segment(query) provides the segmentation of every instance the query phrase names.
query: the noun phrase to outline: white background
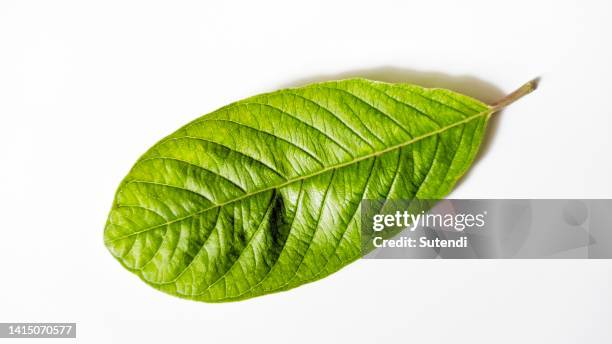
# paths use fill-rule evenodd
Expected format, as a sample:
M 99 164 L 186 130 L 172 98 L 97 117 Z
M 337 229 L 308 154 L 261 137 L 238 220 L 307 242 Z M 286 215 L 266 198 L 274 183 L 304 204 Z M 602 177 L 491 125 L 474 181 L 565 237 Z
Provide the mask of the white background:
M 121 267 L 105 249 L 101 235 L 116 186 L 140 154 L 162 137 L 196 117 L 242 97 L 312 81 L 355 76 L 452 88 L 489 102 L 536 76 L 542 76 L 541 88 L 495 118 L 484 152 L 451 198 L 611 198 L 612 60 L 612 1 L 306 1 L 302 2 L 230 1 L 167 1 L 0 1 L 0 321 L 78 322 L 78 341 L 84 343 L 260 343 L 523 343 L 610 343 L 612 335 L 612 261 L 581 260 L 359 261 L 323 280 L 291 291 L 231 304 L 209 304 L 186 301 L 153 290 Z

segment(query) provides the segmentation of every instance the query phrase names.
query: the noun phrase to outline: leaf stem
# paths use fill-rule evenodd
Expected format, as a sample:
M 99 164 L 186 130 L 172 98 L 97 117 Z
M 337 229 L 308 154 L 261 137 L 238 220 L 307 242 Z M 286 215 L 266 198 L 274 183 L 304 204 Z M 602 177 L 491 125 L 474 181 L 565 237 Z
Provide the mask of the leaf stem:
M 519 88 L 513 92 L 507 95 L 495 103 L 491 105 L 491 113 L 497 112 L 503 109 L 514 102 L 535 90 L 538 86 L 539 78 L 536 78 L 526 83 Z

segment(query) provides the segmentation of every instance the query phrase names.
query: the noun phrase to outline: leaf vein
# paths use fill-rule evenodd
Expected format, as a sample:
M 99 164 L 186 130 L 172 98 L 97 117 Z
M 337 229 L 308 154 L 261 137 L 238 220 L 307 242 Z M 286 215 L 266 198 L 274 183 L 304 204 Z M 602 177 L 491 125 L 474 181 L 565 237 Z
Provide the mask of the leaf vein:
M 412 134 L 406 130 L 402 124 L 398 120 L 367 101 L 363 98 L 356 95 L 346 90 L 339 88 L 335 87 L 323 86 L 322 85 L 319 87 L 324 88 L 331 90 L 335 90 L 347 94 L 370 108 L 383 115 L 383 117 L 387 118 L 390 120 L 399 128 L 410 138 L 412 138 Z
M 312 125 L 301 119 L 295 115 L 275 106 L 269 104 L 254 102 L 246 102 L 245 105 L 251 104 L 258 105 L 271 108 L 280 112 L 311 128 L 317 132 L 321 134 L 332 142 L 347 153 L 351 158 L 355 158 L 354 157 L 347 147 L 346 147 L 338 141 L 320 129 Z
M 286 93 L 293 95 L 306 101 L 314 105 L 333 116 L 335 118 L 350 131 L 359 138 L 365 143 L 373 149 L 374 149 L 374 146 L 360 134 L 354 128 L 350 126 L 333 112 L 316 101 L 294 92 L 288 91 Z M 358 116 L 354 115 L 366 129 L 371 133 L 373 133 L 365 125 Z
M 249 126 L 243 123 L 238 122 L 227 119 L 219 118 L 213 119 L 208 119 L 201 122 L 223 122 L 232 123 L 241 127 L 249 129 L 267 135 L 284 142 L 296 148 L 304 153 L 317 162 L 319 165 L 324 166 L 322 162 L 319 157 L 317 157 L 314 153 L 303 147 L 295 143 L 269 132 Z M 232 149 L 234 151 L 238 150 Z
M 427 138 L 438 134 L 454 127 L 462 125 L 490 113 L 491 109 L 489 108 L 484 111 L 449 125 L 434 131 L 413 138 L 409 140 L 363 156 L 347 162 L 344 162 L 327 167 L 315 172 L 304 175 L 294 179 L 290 179 L 282 183 L 270 187 L 257 190 L 226 201 L 215 206 L 207 208 L 201 210 L 177 219 L 170 221 L 169 223 L 181 221 L 185 219 L 205 212 L 218 207 L 222 207 L 228 204 L 239 201 L 245 198 L 250 197 L 258 193 L 269 191 L 273 189 L 281 188 L 295 182 L 313 177 L 327 172 L 336 169 L 351 165 L 363 160 L 365 160 L 375 156 L 385 154 L 391 151 L 396 150 Z M 106 242 L 110 242 L 123 239 L 153 229 L 160 226 L 154 226 L 135 232 L 129 234 Z

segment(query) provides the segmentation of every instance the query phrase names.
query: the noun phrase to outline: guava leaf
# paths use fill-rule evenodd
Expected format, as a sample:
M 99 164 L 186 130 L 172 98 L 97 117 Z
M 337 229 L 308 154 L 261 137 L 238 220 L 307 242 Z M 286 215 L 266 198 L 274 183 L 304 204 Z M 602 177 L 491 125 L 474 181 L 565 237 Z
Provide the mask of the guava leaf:
M 104 232 L 105 246 L 120 263 L 150 285 L 172 295 L 207 302 L 233 301 L 289 289 L 326 276 L 361 257 L 360 204 L 361 199 L 439 199 L 444 197 L 471 165 L 481 143 L 490 115 L 518 97 L 506 98 L 496 106 L 489 106 L 475 99 L 444 89 L 428 89 L 408 84 L 392 84 L 361 79 L 349 79 L 315 84 L 263 94 L 236 102 L 196 119 L 154 145 L 139 159 L 119 186 Z M 519 96 L 533 90 L 533 84 L 527 84 Z

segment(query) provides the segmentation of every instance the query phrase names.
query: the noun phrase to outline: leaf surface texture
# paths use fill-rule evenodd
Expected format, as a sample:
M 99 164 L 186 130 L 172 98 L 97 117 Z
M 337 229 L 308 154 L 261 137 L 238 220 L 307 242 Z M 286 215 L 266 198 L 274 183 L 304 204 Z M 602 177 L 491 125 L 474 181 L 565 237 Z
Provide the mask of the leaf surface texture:
M 195 120 L 154 145 L 139 159 L 119 187 L 104 231 L 105 245 L 121 264 L 155 288 L 180 297 L 209 302 L 232 301 L 289 289 L 329 275 L 361 256 L 360 203 L 361 199 L 439 199 L 445 196 L 470 166 L 481 142 L 492 108 L 472 98 L 445 89 L 429 89 L 407 84 L 391 84 L 360 79 L 351 79 L 316 84 L 259 95 L 233 103 Z

